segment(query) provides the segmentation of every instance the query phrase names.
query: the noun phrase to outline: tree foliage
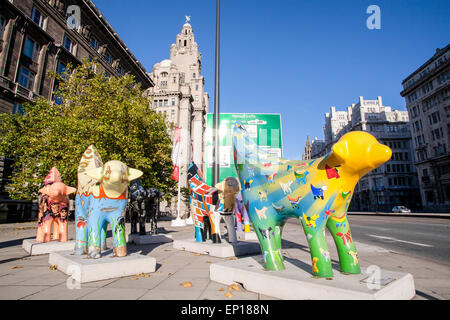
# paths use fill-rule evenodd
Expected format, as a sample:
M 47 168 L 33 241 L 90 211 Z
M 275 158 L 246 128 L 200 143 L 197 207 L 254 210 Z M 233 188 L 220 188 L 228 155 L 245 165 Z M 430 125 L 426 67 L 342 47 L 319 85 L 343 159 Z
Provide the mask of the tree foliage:
M 104 162 L 111 160 L 119 160 L 144 172 L 141 178 L 144 187 L 154 187 L 164 192 L 167 199 L 174 194 L 175 182 L 170 179 L 173 170 L 171 160 L 172 141 L 168 133 L 168 124 L 162 115 L 150 108 L 149 99 L 144 96 L 139 84 L 135 83 L 133 76 L 127 75 L 120 77 L 107 77 L 103 72 L 94 72 L 98 67 L 95 62 L 84 62 L 75 69 L 69 65 L 63 75 L 51 74 L 58 85 L 55 100 L 61 103 L 39 98 L 35 103 L 23 105 L 24 115 L 16 114 L 0 114 L 0 153 L 15 160 L 15 167 L 12 178 L 12 182 L 8 187 L 11 199 L 31 199 L 37 196 L 37 192 L 49 170 L 54 166 L 58 169 L 66 185 L 77 186 L 77 168 L 81 157 L 86 148 L 92 144 L 97 148 Z

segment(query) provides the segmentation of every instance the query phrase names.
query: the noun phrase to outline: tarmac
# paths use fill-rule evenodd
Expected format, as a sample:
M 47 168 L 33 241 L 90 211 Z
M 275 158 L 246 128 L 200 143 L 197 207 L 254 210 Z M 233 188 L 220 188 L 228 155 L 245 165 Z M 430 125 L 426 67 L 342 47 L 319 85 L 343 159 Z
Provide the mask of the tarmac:
M 137 245 L 128 243 L 128 253 L 138 252 L 156 258 L 156 269 L 154 273 L 142 274 L 80 284 L 77 288 L 69 285 L 69 277 L 49 264 L 49 254 L 30 256 L 22 247 L 23 239 L 34 239 L 38 223 L 35 222 L 0 224 L 0 300 L 34 300 L 38 299 L 49 300 L 109 300 L 113 299 L 128 300 L 277 300 L 270 296 L 249 291 L 239 285 L 228 286 L 210 280 L 209 270 L 212 263 L 238 259 L 233 257 L 221 258 L 174 249 L 172 242 L 156 244 Z M 386 270 L 405 272 L 413 274 L 416 290 L 415 300 L 450 299 L 450 266 L 360 242 L 354 238 L 362 270 L 374 265 Z M 303 230 L 297 225 L 288 223 L 284 226 L 282 252 L 287 259 L 302 260 L 310 264 L 309 251 Z M 171 235 L 174 240 L 194 238 L 194 227 L 190 225 L 183 227 L 170 227 L 170 221 L 158 221 L 159 233 Z M 332 262 L 336 267 L 338 263 L 337 253 L 331 236 L 327 235 Z M 69 239 L 74 239 L 75 235 L 74 223 L 69 221 Z M 108 248 L 112 247 L 111 231 L 107 241 Z M 130 227 L 127 223 L 125 232 L 129 233 Z

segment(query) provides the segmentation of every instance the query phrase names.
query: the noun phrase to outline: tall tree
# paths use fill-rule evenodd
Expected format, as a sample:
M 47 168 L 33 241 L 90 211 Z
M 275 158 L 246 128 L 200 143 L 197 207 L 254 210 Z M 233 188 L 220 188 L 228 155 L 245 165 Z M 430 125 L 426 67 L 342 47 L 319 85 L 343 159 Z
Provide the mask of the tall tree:
M 51 74 L 57 84 L 54 101 L 39 98 L 35 103 L 23 105 L 24 114 L 0 114 L 0 154 L 14 158 L 15 166 L 10 185 L 8 186 L 10 197 L 16 199 L 31 199 L 37 196 L 37 192 L 50 168 L 56 165 L 66 185 L 76 186 L 78 163 L 85 149 L 92 144 L 97 148 L 104 162 L 111 160 L 119 160 L 144 172 L 141 181 L 145 187 L 154 187 L 164 192 L 167 198 L 174 194 L 175 182 L 170 178 L 172 173 L 171 152 L 172 142 L 168 132 L 168 125 L 163 115 L 158 113 L 150 107 L 149 99 L 143 95 L 143 91 L 130 74 L 119 77 L 108 76 L 102 72 L 95 72 L 98 68 L 97 63 L 85 61 L 75 69 L 69 65 L 63 74 Z

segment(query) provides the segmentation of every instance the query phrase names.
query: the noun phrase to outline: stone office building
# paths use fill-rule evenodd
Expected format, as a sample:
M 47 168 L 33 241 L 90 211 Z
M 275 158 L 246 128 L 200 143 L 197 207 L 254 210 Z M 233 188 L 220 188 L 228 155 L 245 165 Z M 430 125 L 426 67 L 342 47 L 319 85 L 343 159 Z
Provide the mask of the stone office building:
M 52 71 L 60 73 L 64 71 L 68 63 L 75 65 L 80 64 L 83 58 L 91 59 L 97 58 L 99 65 L 98 72 L 105 72 L 112 76 L 120 76 L 127 73 L 132 74 L 144 89 L 153 86 L 153 82 L 144 68 L 127 47 L 97 8 L 91 0 L 74 0 L 70 1 L 56 0 L 0 0 L 0 112 L 14 113 L 21 112 L 21 105 L 25 102 L 31 102 L 40 97 L 52 100 L 56 83 L 47 75 L 47 71 Z M 4 187 L 6 182 L 1 171 L 0 176 L 2 182 L 0 196 L 7 196 Z M 3 161 L 0 160 L 0 168 L 8 171 L 7 165 L 3 169 Z
M 330 151 L 333 144 L 338 141 L 341 136 L 350 131 L 365 131 L 375 136 L 379 142 L 389 146 L 393 150 L 392 158 L 386 163 L 362 177 L 355 188 L 350 210 L 357 211 L 391 211 L 393 206 L 404 205 L 412 209 L 420 208 L 420 203 L 417 174 L 414 166 L 408 115 L 407 111 L 392 110 L 390 106 L 383 106 L 381 96 L 374 100 L 369 100 L 359 97 L 359 101 L 343 110 L 337 110 L 334 106 L 330 108 L 330 112 L 325 114 L 325 120 L 324 131 L 325 141 L 315 140 L 312 145 L 323 146 L 321 150 L 315 148 L 311 158 L 322 156 Z
M 205 163 L 205 143 L 206 117 L 209 107 L 209 98 L 208 93 L 204 91 L 205 80 L 202 74 L 202 57 L 194 36 L 193 28 L 187 20 L 180 32 L 176 37 L 176 42 L 170 46 L 170 58 L 155 64 L 150 75 L 156 86 L 147 89 L 147 95 L 153 99 L 153 106 L 157 111 L 166 115 L 166 119 L 174 125 L 181 128 L 181 148 L 180 153 L 182 165 L 180 172 L 181 187 L 187 187 L 187 168 L 192 159 L 204 173 L 206 168 Z
M 411 122 L 411 133 L 413 140 L 414 156 L 419 178 L 422 202 L 425 210 L 450 212 L 450 44 L 445 47 L 437 50 L 433 56 L 402 81 L 403 90 L 400 94 L 405 99 Z

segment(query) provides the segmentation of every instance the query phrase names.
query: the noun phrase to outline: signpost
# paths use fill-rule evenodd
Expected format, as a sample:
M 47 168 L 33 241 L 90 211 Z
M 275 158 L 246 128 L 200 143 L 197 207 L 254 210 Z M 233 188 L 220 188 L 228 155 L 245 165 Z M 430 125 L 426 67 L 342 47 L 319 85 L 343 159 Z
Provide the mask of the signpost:
M 244 125 L 250 136 L 259 147 L 263 148 L 276 157 L 282 157 L 282 141 L 281 118 L 281 114 L 264 114 L 242 113 L 221 113 L 219 125 L 219 144 L 220 165 L 218 182 L 229 176 L 237 177 L 233 156 L 232 133 L 233 127 L 236 121 L 240 121 Z M 206 143 L 206 181 L 208 185 L 215 185 L 213 179 L 213 165 L 214 161 L 213 152 L 214 142 L 213 138 L 214 130 L 214 114 L 207 114 L 207 127 L 205 135 Z

